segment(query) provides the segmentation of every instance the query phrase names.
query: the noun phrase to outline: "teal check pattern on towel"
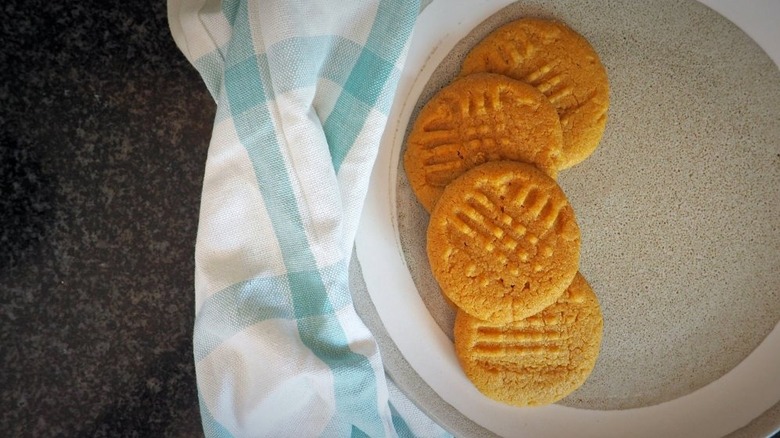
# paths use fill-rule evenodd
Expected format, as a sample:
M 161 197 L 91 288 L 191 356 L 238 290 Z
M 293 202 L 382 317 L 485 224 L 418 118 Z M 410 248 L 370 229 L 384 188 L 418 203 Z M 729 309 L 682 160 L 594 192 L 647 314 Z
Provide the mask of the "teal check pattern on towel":
M 336 1 L 168 0 L 169 22 L 176 43 L 199 72 L 218 105 L 206 165 L 196 247 L 194 352 L 203 426 L 208 437 L 259 436 L 284 437 L 335 436 L 445 436 L 445 432 L 413 406 L 385 376 L 376 341 L 355 312 L 348 284 L 348 265 L 372 167 L 393 97 L 419 6 L 418 0 L 368 1 Z

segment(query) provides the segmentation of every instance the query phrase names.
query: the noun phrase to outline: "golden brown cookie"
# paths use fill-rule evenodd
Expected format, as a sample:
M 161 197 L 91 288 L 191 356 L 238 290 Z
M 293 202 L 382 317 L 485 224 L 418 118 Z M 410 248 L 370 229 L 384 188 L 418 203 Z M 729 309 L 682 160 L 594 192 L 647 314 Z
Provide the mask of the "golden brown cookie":
M 462 65 L 460 76 L 483 72 L 499 73 L 529 83 L 544 93 L 556 109 L 560 117 L 564 139 L 562 169 L 573 166 L 588 157 L 597 147 L 605 129 L 609 99 L 608 81 L 605 69 L 601 63 L 597 54 L 587 40 L 562 23 L 556 21 L 526 18 L 514 21 L 499 28 L 486 37 L 469 52 Z
M 419 114 L 407 139 L 404 164 L 411 186 L 422 205 L 430 211 L 446 185 L 467 170 L 488 161 L 513 160 L 533 163 L 554 177 L 561 163 L 562 133 L 557 113 L 544 96 L 531 86 L 500 75 L 482 73 L 462 78 L 445 87 L 426 103 Z
M 458 307 L 474 317 L 496 323 L 508 323 L 534 314 L 555 302 L 569 285 L 578 269 L 580 246 L 580 232 L 571 206 L 562 190 L 554 180 L 530 164 L 507 161 L 494 161 L 473 168 L 447 186 L 432 212 L 427 232 L 427 252 L 432 271 L 445 296 Z
M 556 303 L 537 314 L 507 325 L 499 325 L 474 318 L 461 311 L 457 313 L 454 329 L 455 348 L 458 359 L 466 375 L 481 392 L 491 398 L 504 403 L 519 406 L 543 405 L 556 402 L 580 387 L 593 370 L 600 348 L 603 324 L 602 315 L 596 296 L 584 278 L 578 273 L 573 282 Z

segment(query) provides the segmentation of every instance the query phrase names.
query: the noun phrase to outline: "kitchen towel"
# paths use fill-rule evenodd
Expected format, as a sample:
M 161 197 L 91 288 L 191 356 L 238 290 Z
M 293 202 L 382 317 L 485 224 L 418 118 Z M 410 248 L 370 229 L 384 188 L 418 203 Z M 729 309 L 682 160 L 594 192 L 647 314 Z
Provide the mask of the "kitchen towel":
M 176 44 L 200 73 L 217 106 L 204 177 L 196 248 L 194 354 L 203 426 L 208 437 L 254 436 L 293 437 L 326 436 L 448 436 L 445 432 L 410 403 L 385 375 L 376 341 L 354 310 L 348 284 L 348 266 L 370 175 L 419 8 L 419 0 L 366 1 L 362 0 L 263 1 L 251 0 L 168 0 L 169 25 Z

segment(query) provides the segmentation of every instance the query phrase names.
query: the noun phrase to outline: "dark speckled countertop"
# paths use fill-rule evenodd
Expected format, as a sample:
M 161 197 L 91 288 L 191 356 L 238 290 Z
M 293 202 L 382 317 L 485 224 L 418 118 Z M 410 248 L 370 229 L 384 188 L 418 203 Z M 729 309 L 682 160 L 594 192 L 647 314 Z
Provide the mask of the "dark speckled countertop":
M 11 0 L 0 5 L 0 360 L 0 436 L 200 436 L 201 432 L 191 342 L 194 315 L 193 260 L 202 177 L 215 106 L 199 77 L 173 43 L 167 25 L 165 2 Z

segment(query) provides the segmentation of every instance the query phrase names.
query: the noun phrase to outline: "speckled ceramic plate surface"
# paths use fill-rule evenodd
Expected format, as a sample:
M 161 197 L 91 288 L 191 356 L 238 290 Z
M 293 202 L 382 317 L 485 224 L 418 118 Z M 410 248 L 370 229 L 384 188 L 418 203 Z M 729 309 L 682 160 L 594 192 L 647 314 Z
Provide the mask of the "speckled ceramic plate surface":
M 731 22 L 698 2 L 632 2 L 543 1 L 523 2 L 434 2 L 421 13 L 372 180 L 357 245 L 369 294 L 381 322 L 361 311 L 374 331 L 386 331 L 393 343 L 382 354 L 400 354 L 403 359 L 395 370 L 387 366 L 400 388 L 457 435 L 481 434 L 485 429 L 503 436 L 604 436 L 625 434 L 655 436 L 723 436 L 760 417 L 766 434 L 780 425 L 777 409 L 763 414 L 780 400 L 780 264 L 780 71 L 759 46 Z M 611 89 L 609 120 L 600 148 L 585 162 L 560 174 L 559 181 L 575 209 L 583 233 L 581 270 L 599 296 L 605 319 L 603 349 L 593 373 L 584 386 L 556 405 L 530 409 L 507 407 L 483 397 L 469 384 L 456 362 L 451 341 L 453 311 L 442 299 L 425 257 L 427 214 L 414 198 L 399 162 L 407 129 L 423 102 L 455 76 L 463 55 L 487 33 L 506 22 L 526 15 L 561 19 L 590 40 L 608 71 Z

